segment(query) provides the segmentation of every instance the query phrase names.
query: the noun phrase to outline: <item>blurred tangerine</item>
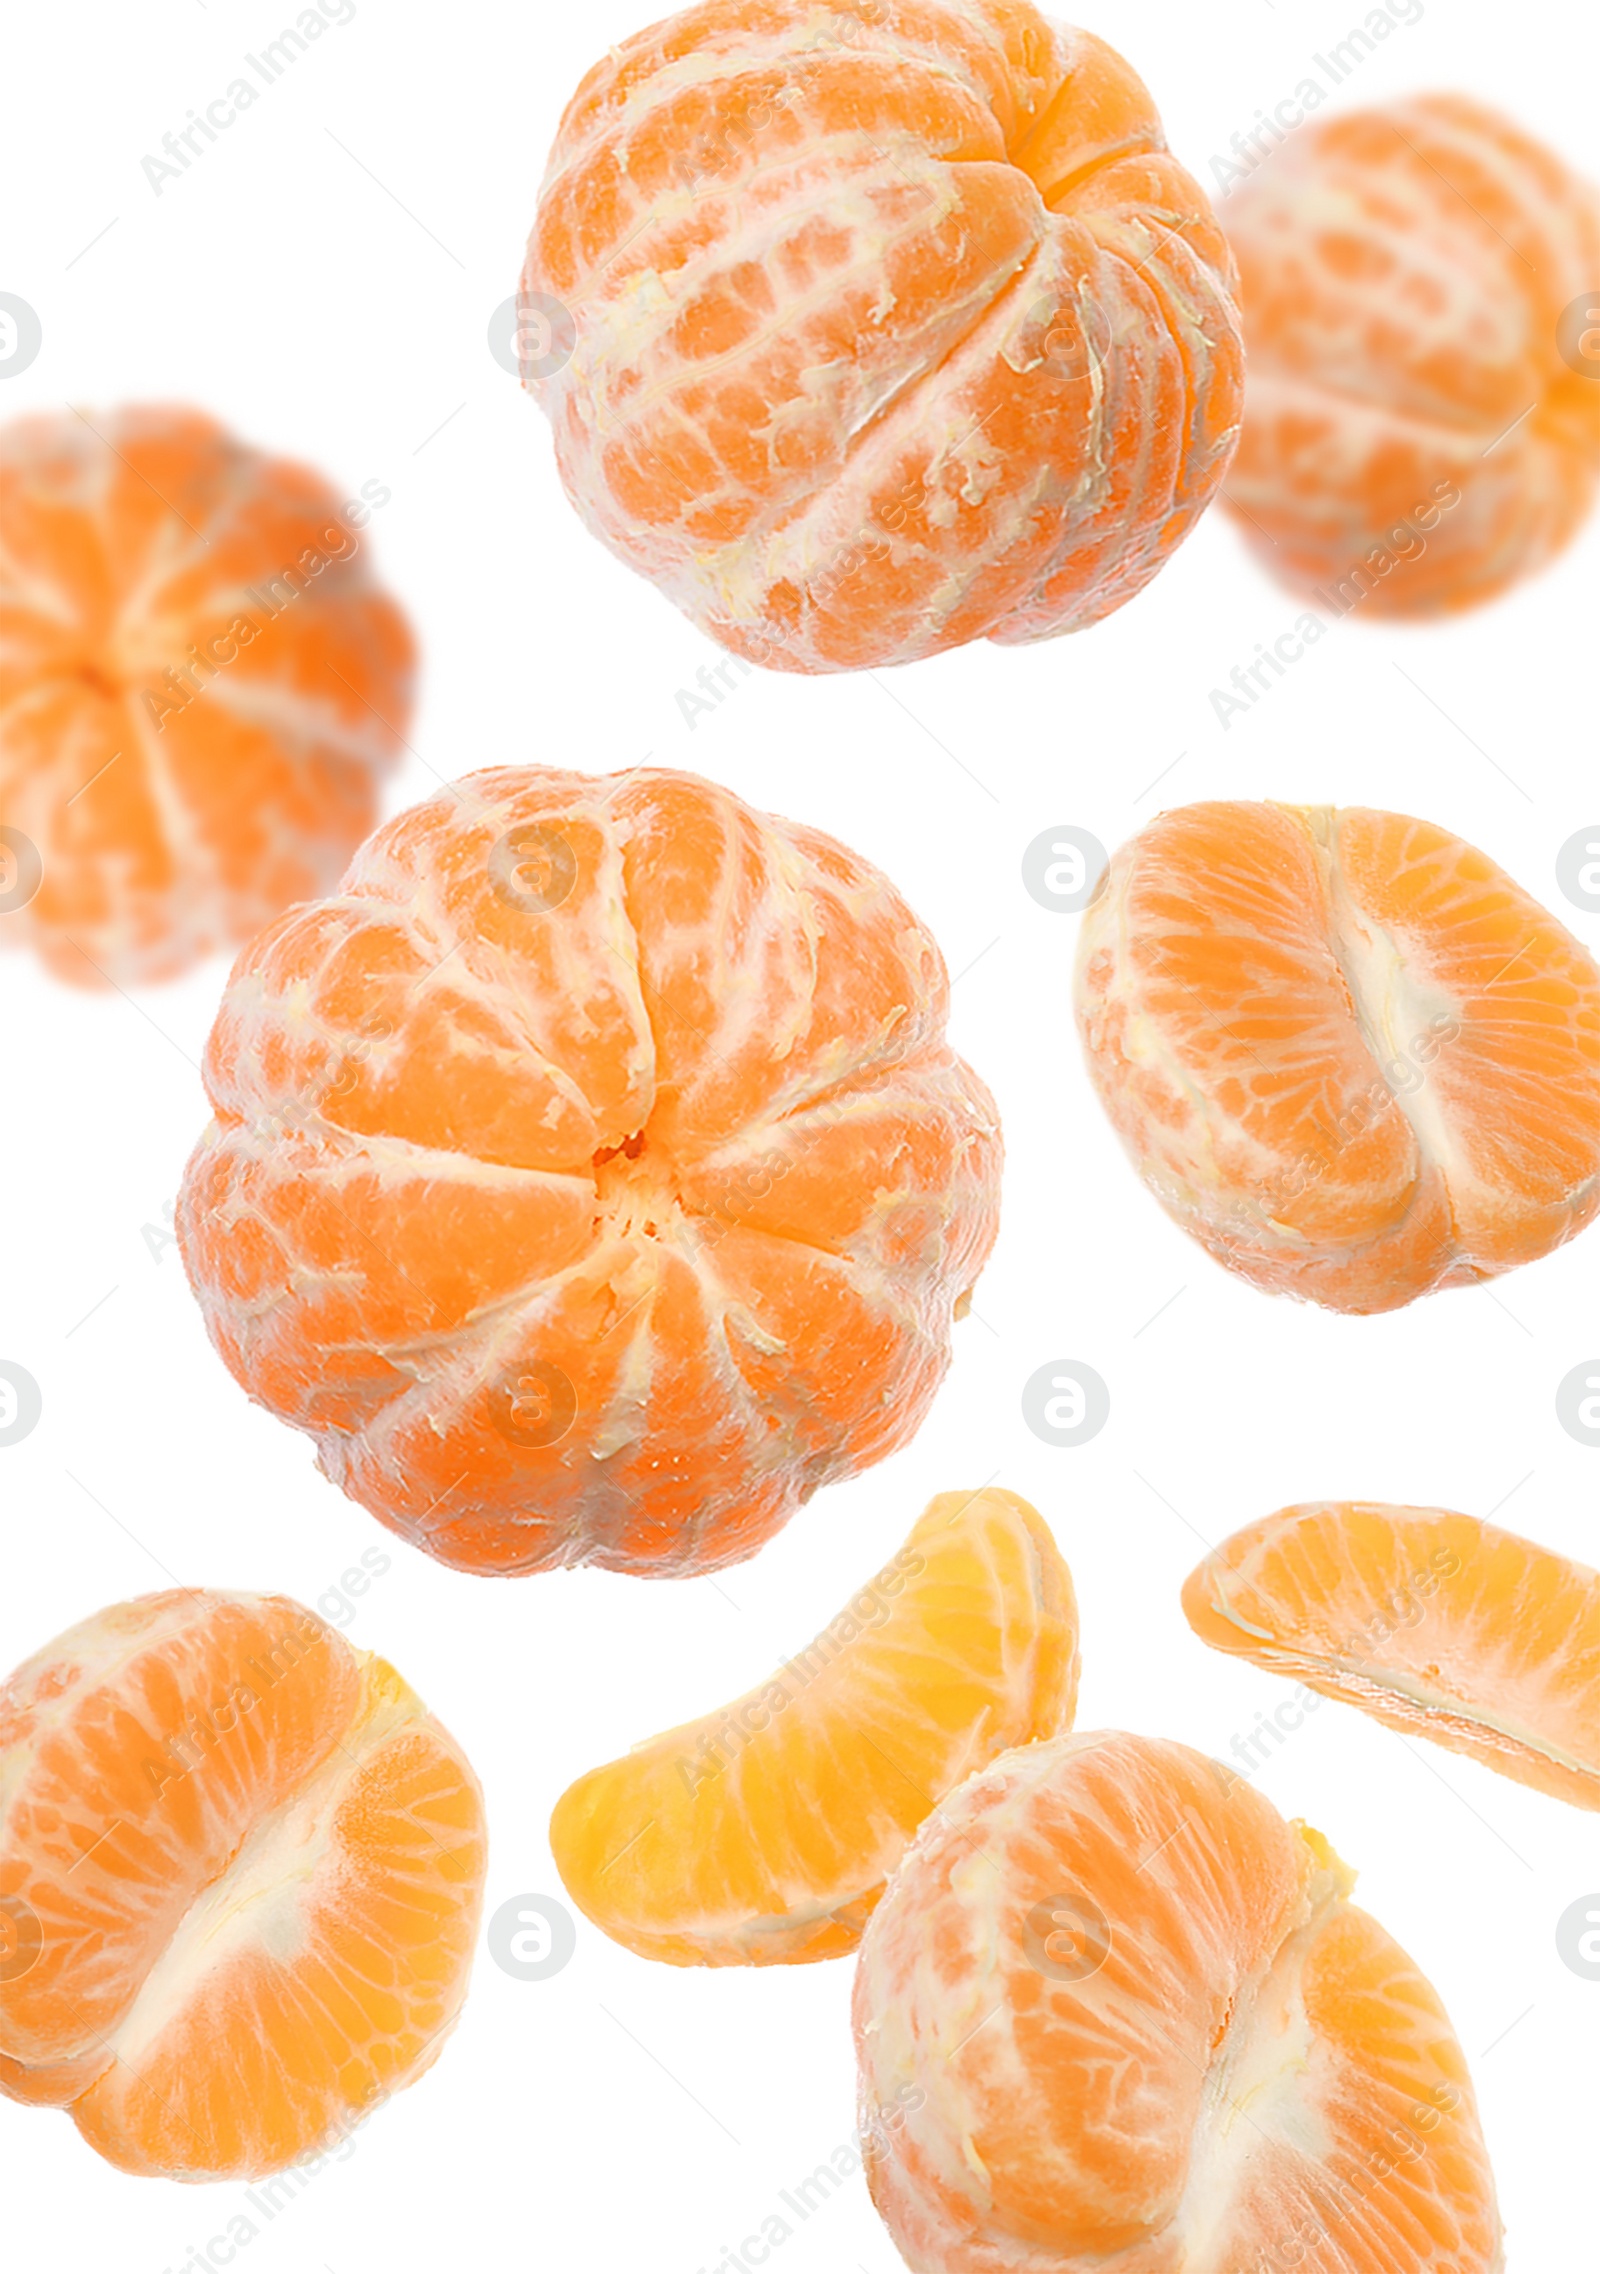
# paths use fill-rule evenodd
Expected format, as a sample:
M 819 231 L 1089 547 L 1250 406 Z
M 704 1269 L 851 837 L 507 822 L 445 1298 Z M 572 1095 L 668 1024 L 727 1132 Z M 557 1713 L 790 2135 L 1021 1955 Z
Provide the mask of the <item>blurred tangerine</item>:
M 134 405 L 106 414 L 28 418 L 0 431 L 0 820 L 28 843 L 16 878 L 0 854 L 0 942 L 30 943 L 55 974 L 80 984 L 130 986 L 174 976 L 217 949 L 235 946 L 290 903 L 327 889 L 376 817 L 378 790 L 402 743 L 411 703 L 413 639 L 396 605 L 375 586 L 358 532 L 372 501 L 344 501 L 314 472 L 247 447 L 197 410 Z

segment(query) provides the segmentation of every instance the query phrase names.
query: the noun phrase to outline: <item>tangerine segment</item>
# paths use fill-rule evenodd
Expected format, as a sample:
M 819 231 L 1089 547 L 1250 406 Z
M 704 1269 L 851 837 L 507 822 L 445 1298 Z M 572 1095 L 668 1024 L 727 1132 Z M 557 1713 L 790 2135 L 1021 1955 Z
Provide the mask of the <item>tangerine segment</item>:
M 937 1799 L 1008 1746 L 1035 1742 L 1071 1725 L 1079 1673 L 1077 1610 L 1070 1576 L 1042 1517 L 1013 1493 L 989 1488 L 935 1498 L 895 1557 L 810 1646 L 734 1704 L 654 1739 L 578 1780 L 557 1803 L 549 1835 L 557 1864 L 573 1900 L 610 1936 L 641 1955 L 678 1964 L 789 1964 L 848 1953 L 917 1827 Z
M 1440 1510 L 1367 1503 L 1312 1503 L 1286 1508 L 1232 1535 L 1190 1575 L 1183 1592 L 1184 1611 L 1201 1640 L 1359 1707 L 1402 1733 L 1424 1735 L 1534 1788 L 1590 1810 L 1600 1809 L 1600 1573 L 1479 1520 Z
M 1600 476 L 1600 388 L 1581 369 L 1582 299 L 1594 300 L 1600 272 L 1600 197 L 1556 156 L 1495 111 L 1461 96 L 1429 95 L 1304 126 L 1226 201 L 1222 216 L 1239 263 L 1250 371 L 1242 438 L 1227 497 L 1248 540 L 1277 573 L 1341 613 L 1360 603 L 1382 613 L 1430 613 L 1472 606 L 1540 567 L 1570 539 L 1590 508 Z
M 1215 801 L 1167 813 L 1117 853 L 1083 922 L 1076 1007 L 1094 1084 L 1133 1161 L 1170 1214 L 1221 1261 L 1270 1291 L 1297 1294 L 1349 1313 L 1389 1310 L 1435 1288 L 1489 1277 L 1546 1254 L 1588 1224 L 1600 1202 L 1600 972 L 1582 945 L 1489 859 L 1441 827 L 1402 816 L 1351 809 Z
M 285 1598 L 177 1591 L 114 1607 L 71 1631 L 18 1671 L 0 1692 L 0 1899 L 19 1949 L 0 1974 L 0 2090 L 19 2100 L 66 2106 L 94 2148 L 126 2171 L 187 2179 L 260 2176 L 318 2150 L 431 2064 L 465 1997 L 485 1867 L 481 1793 L 461 1751 L 394 1671 Z
M 1493 2274 L 1504 2267 L 1494 2189 L 1465 2063 L 1435 1992 L 1380 1926 L 1348 1901 L 1353 1876 L 1316 1833 L 1285 1820 L 1241 1779 L 1179 1744 L 1107 1731 L 1011 1751 L 945 1799 L 927 1820 L 866 1931 L 855 1986 L 855 2021 L 869 2186 L 900 2251 L 919 2274 L 1154 2274 L 1291 2263 L 1342 2274 Z
M 1015 0 L 852 0 L 825 19 L 808 0 L 709 0 L 615 47 L 577 89 L 556 137 L 524 268 L 524 377 L 551 419 L 563 482 L 592 532 L 718 640 L 770 667 L 815 673 L 908 661 L 977 638 L 1040 640 L 1098 620 L 1149 582 L 1215 493 L 1235 445 L 1242 377 L 1230 255 L 1201 189 L 1170 155 L 1150 93 L 1112 48 Z
M 390 823 L 361 850 L 336 897 L 285 915 L 240 958 L 208 1047 L 205 1076 L 217 1117 L 189 1165 L 177 1216 L 185 1261 L 219 1351 L 251 1395 L 316 1439 L 324 1471 L 396 1530 L 459 1569 L 508 1573 L 582 1562 L 675 1575 L 751 1554 L 824 1481 L 853 1473 L 911 1437 L 949 1364 L 949 1334 L 995 1239 L 1001 1147 L 993 1101 L 944 1039 L 949 987 L 939 949 L 883 875 L 830 838 L 754 810 L 695 777 L 647 768 L 607 778 L 509 768 L 484 773 Z
M 373 505 L 341 497 L 309 469 L 255 452 L 198 411 L 134 405 L 108 414 L 23 419 L 0 434 L 0 818 L 31 841 L 43 874 L 32 899 L 11 914 L 6 937 L 29 940 L 56 974 L 83 984 L 129 986 L 174 975 L 220 947 L 237 945 L 288 904 L 327 889 L 376 815 L 379 787 L 402 745 L 411 699 L 414 643 L 397 606 L 375 586 L 360 534 Z

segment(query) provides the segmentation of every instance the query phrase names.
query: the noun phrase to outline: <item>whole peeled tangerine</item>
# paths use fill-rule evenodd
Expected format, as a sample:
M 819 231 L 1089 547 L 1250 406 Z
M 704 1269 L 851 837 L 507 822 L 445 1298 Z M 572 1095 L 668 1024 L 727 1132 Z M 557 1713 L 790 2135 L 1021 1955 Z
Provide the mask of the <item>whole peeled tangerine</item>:
M 1600 971 L 1582 944 L 1489 858 L 1443 827 L 1383 811 L 1217 800 L 1166 813 L 1116 853 L 1083 920 L 1077 970 L 1077 1017 L 1094 1085 L 1133 1163 L 1170 1215 L 1221 1262 L 1264 1288 L 1357 1314 L 1391 1310 L 1435 1289 L 1486 1279 L 1543 1256 L 1587 1226 L 1600 1204 Z
M 458 1569 L 505 1574 L 587 1562 L 657 1576 L 702 1572 L 750 1555 L 813 1491 L 898 1449 L 918 1428 L 949 1361 L 949 1333 L 996 1236 L 1001 1143 L 993 1101 L 944 1039 L 949 984 L 937 945 L 881 873 L 822 833 L 762 814 L 696 777 L 648 768 L 608 777 L 511 769 L 481 773 L 389 823 L 361 849 L 335 897 L 287 913 L 239 959 L 206 1054 L 215 1121 L 188 1166 L 177 1217 L 184 1257 L 216 1346 L 253 1398 L 315 1438 L 325 1473 L 402 1535 Z
M 1229 252 L 1202 190 L 1170 154 L 1149 92 L 1112 48 L 1012 0 L 712 0 L 619 45 L 584 79 L 557 134 L 523 273 L 523 375 L 552 420 L 563 483 L 592 532 L 726 647 L 769 667 L 812 673 L 908 662 L 983 636 L 1019 644 L 1074 630 L 1110 614 L 1151 580 L 1216 492 L 1235 446 L 1242 367 Z
M 1600 196 L 1556 156 L 1499 114 L 1465 97 L 1432 94 L 1302 127 L 1226 200 L 1221 215 L 1238 260 L 1250 370 L 1243 433 L 1227 496 L 1246 536 L 1276 574 L 1341 615 L 1358 606 L 1390 614 L 1428 614 L 1473 606 L 1544 565 L 1572 536 L 1590 509 L 1600 478 Z
M 135 404 L 107 413 L 26 418 L 0 432 L 0 943 L 30 944 L 56 976 L 87 986 L 132 987 L 180 974 L 210 953 L 235 948 L 289 904 L 328 889 L 377 817 L 380 789 L 405 739 L 415 652 L 405 617 L 376 583 L 362 532 L 387 493 L 371 482 L 347 499 L 306 467 L 263 455 L 194 409 Z

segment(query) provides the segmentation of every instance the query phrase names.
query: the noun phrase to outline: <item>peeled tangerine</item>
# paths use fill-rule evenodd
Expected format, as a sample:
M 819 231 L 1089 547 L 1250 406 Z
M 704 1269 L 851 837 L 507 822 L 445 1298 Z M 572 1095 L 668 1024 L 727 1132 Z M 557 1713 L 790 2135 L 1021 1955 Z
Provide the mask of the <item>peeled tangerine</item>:
M 810 1646 L 734 1704 L 654 1739 L 578 1780 L 557 1802 L 550 1846 L 570 1895 L 596 1924 L 638 1954 L 679 1964 L 791 1964 L 850 1952 L 917 1827 L 937 1799 L 1007 1747 L 1054 1735 L 1071 1726 L 1079 1674 L 1077 1607 L 1069 1573 L 1041 1516 L 1017 1495 L 991 1488 L 935 1498 L 897 1555 Z
M 1296 2266 L 1336 2274 L 1499 2274 L 1504 2265 L 1495 2191 L 1465 2062 L 1436 1993 L 1382 1927 L 1348 1900 L 1353 1877 L 1315 1831 L 1285 1820 L 1249 1785 L 1180 1744 L 1104 1731 L 1011 1752 L 948 1798 L 928 1820 L 866 1931 L 854 1993 L 863 2139 L 872 2198 L 915 2274 L 1236 2274 Z
M 359 532 L 382 497 L 344 500 L 314 472 L 248 448 L 199 411 L 135 405 L 106 414 L 28 418 L 0 432 L 0 942 L 29 941 L 56 975 L 88 986 L 131 986 L 176 975 L 217 949 L 235 946 L 290 903 L 327 889 L 376 817 L 378 791 L 402 744 L 411 702 L 413 640 L 398 607 L 376 586 Z
M 1421 1735 L 1548 1794 L 1589 1810 L 1600 1810 L 1600 1573 L 1472 1517 L 1440 1510 L 1366 1503 L 1315 1503 L 1289 1507 L 1231 1536 L 1194 1571 L 1182 1591 L 1185 1614 L 1202 1641 L 1358 1707 L 1406 1735 Z
M 1231 258 L 1202 190 L 1169 153 L 1150 93 L 1111 47 L 1011 0 L 709 0 L 612 48 L 569 103 L 552 152 L 523 276 L 523 375 L 551 418 L 562 481 L 590 530 L 709 633 L 745 658 L 781 670 L 820 672 L 908 662 L 983 636 L 1016 644 L 1075 630 L 1113 612 L 1153 578 L 1221 484 L 1237 435 L 1242 373 Z
M 480 1788 L 460 1749 L 388 1664 L 351 1648 L 311 1612 L 283 1597 L 175 1590 L 112 1607 L 61 1636 L 0 1687 L 0 2090 L 20 2101 L 67 2108 L 88 2143 L 124 2172 L 186 2180 L 259 2177 L 326 2149 L 386 2096 L 412 2082 L 435 2060 L 465 1997 L 482 1895 L 486 1846 Z
M 205 1071 L 216 1118 L 188 1167 L 177 1216 L 184 1257 L 215 1344 L 254 1398 L 316 1439 L 324 1472 L 401 1534 L 458 1569 L 504 1574 L 586 1562 L 660 1576 L 706 1571 L 749 1555 L 822 1483 L 852 1474 L 910 1439 L 949 1364 L 949 1335 L 996 1234 L 1001 1145 L 993 1101 L 944 1039 L 949 984 L 937 945 L 880 872 L 821 833 L 765 815 L 695 777 L 646 768 L 609 777 L 509 769 L 482 773 L 392 821 L 358 853 L 337 895 L 287 914 L 239 959 L 210 1042 Z
M 1424 614 L 1473 606 L 1547 563 L 1588 514 L 1600 475 L 1600 196 L 1558 157 L 1493 110 L 1463 96 L 1427 95 L 1303 126 L 1226 201 L 1221 215 L 1238 261 L 1250 369 L 1243 432 L 1227 495 L 1247 537 L 1275 571 L 1340 614 L 1359 604 L 1381 613 Z
M 1392 1309 L 1436 1288 L 1488 1278 L 1546 1254 L 1585 1227 L 1600 1204 L 1600 971 L 1582 945 L 1489 859 L 1440 826 L 1385 812 L 1225 801 L 1165 814 L 1117 853 L 1083 921 L 1076 1004 L 1094 1085 L 1135 1165 L 1170 1214 L 1225 1264 L 1265 1288 L 1359 1314 Z

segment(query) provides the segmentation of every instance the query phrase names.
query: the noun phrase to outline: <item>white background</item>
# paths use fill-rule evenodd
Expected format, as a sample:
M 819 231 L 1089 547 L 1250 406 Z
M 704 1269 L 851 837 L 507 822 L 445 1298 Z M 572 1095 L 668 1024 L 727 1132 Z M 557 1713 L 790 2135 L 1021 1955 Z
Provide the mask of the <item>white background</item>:
M 487 350 L 489 315 L 511 292 L 559 106 L 607 42 L 637 29 L 651 0 L 455 6 L 364 0 L 158 199 L 139 163 L 292 18 L 268 0 L 103 0 L 13 11 L 1 61 L 0 283 L 40 311 L 43 353 L 0 389 L 0 411 L 189 397 L 257 440 L 394 495 L 367 532 L 425 647 L 424 702 L 393 806 L 486 763 L 686 765 L 842 837 L 884 866 L 939 935 L 955 975 L 955 1039 L 997 1092 L 1009 1140 L 1003 1234 L 934 1414 L 911 1449 L 811 1506 L 758 1560 L 715 1581 L 653 1585 L 596 1572 L 495 1583 L 449 1574 L 388 1537 L 314 1472 L 310 1445 L 246 1403 L 209 1349 L 174 1250 L 153 1240 L 206 1114 L 196 1068 L 223 965 L 135 1000 L 66 991 L 18 955 L 0 958 L 0 1352 L 38 1377 L 44 1420 L 0 1459 L 0 1669 L 101 1604 L 180 1580 L 321 1596 L 375 1542 L 393 1554 L 349 1631 L 396 1662 L 467 1745 L 491 1803 L 490 1903 L 558 1889 L 545 1837 L 550 1804 L 580 1770 L 737 1692 L 811 1635 L 898 1543 L 932 1491 L 1000 1478 L 1045 1510 L 1076 1575 L 1085 1623 L 1082 1723 L 1167 1732 L 1221 1753 L 1286 1691 L 1189 1636 L 1177 1590 L 1205 1544 L 1291 1499 L 1360 1496 L 1461 1507 L 1600 1563 L 1600 1459 L 1557 1425 L 1555 1383 L 1600 1348 L 1600 1230 L 1496 1286 L 1449 1293 L 1372 1321 L 1274 1302 L 1209 1263 L 1143 1193 L 1102 1120 L 1079 1061 L 1067 990 L 1076 924 L 1024 895 L 1019 860 L 1041 829 L 1072 822 L 1113 846 L 1166 804 L 1214 794 L 1384 805 L 1437 818 L 1479 842 L 1598 948 L 1600 923 L 1558 899 L 1557 849 L 1600 816 L 1594 633 L 1600 528 L 1535 585 L 1457 626 L 1411 632 L 1349 620 L 1225 733 L 1207 695 L 1298 614 L 1213 514 L 1149 592 L 1103 628 L 1028 652 L 979 647 L 899 672 L 814 682 L 752 676 L 691 733 L 675 699 L 716 651 L 586 536 L 560 496 L 542 418 Z M 706 2274 L 853 2130 L 848 1964 L 703 1974 L 638 1961 L 581 1922 L 576 1958 L 553 1982 L 514 1982 L 483 1953 L 461 2027 L 436 2068 L 237 2255 L 252 2273 L 529 2265 Z M 1415 1954 L 1445 1995 L 1477 2077 L 1517 2268 L 1547 2274 L 1593 2256 L 1600 1990 L 1561 1965 L 1554 1922 L 1600 1880 L 1594 1821 L 1328 1704 L 1261 1775 L 1274 1801 L 1320 1826 L 1361 1874 L 1361 1898 Z M 8 2258 L 29 2265 L 163 2274 L 247 2210 L 242 2189 L 132 2181 L 99 2162 L 64 2117 L 0 2102 L 0 2188 Z M 1198 172 L 1363 14 L 1356 0 L 1105 0 L 1092 20 L 1150 80 L 1176 149 Z M 1600 31 L 1592 8 L 1432 0 L 1351 81 L 1346 100 L 1456 85 L 1498 100 L 1574 160 L 1600 173 Z M 899 2263 L 858 2179 L 771 2255 L 784 2274 L 893 2274 Z M 1111 1422 L 1086 1448 L 1051 1451 L 1024 1429 L 1018 1390 L 1038 1365 L 1071 1356 L 1110 1383 Z

